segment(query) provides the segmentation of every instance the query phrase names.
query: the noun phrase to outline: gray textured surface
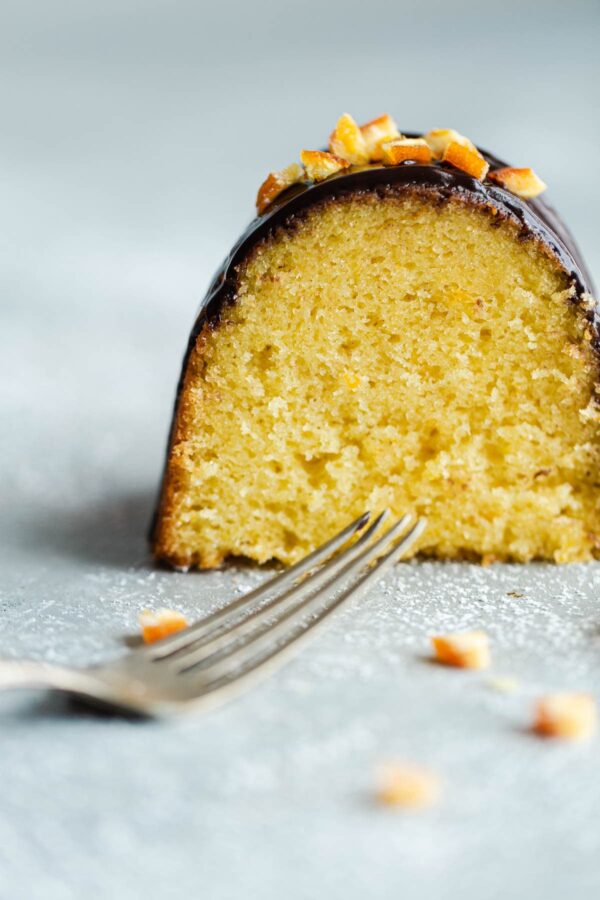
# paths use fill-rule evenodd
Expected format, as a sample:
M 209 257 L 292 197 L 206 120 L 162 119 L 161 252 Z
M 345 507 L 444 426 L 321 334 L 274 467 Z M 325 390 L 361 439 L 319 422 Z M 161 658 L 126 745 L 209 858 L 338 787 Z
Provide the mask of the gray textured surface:
M 172 605 L 198 615 L 262 577 L 252 570 L 186 576 L 152 569 L 143 539 L 158 475 L 179 361 L 199 294 L 250 210 L 253 193 L 266 168 L 287 162 L 302 144 L 319 144 L 343 108 L 363 119 L 389 109 L 405 127 L 455 126 L 519 164 L 535 164 L 570 221 L 596 274 L 600 271 L 597 237 L 598 182 L 570 158 L 576 135 L 581 159 L 597 160 L 600 132 L 597 108 L 599 6 L 595 3 L 427 4 L 369 4 L 374 20 L 357 3 L 288 5 L 268 2 L 211 8 L 180 2 L 78 4 L 64 2 L 5 4 L 0 32 L 0 217 L 2 221 L 0 357 L 1 450 L 0 655 L 81 662 L 120 652 L 142 606 Z M 90 900 L 203 896 L 210 900 L 340 898 L 593 898 L 600 889 L 600 745 L 556 746 L 536 740 L 527 731 L 533 697 L 546 689 L 572 687 L 600 693 L 600 567 L 411 565 L 398 568 L 381 589 L 343 617 L 279 677 L 208 718 L 170 724 L 133 722 L 81 713 L 42 695 L 0 696 L 0 900 Z M 373 769 L 380 760 L 396 755 L 432 766 L 446 781 L 441 805 L 419 816 L 377 810 L 371 799 Z M 427 664 L 427 634 L 434 629 L 483 626 L 493 636 L 494 672 L 520 680 L 516 694 L 497 693 L 486 675 L 453 672 Z

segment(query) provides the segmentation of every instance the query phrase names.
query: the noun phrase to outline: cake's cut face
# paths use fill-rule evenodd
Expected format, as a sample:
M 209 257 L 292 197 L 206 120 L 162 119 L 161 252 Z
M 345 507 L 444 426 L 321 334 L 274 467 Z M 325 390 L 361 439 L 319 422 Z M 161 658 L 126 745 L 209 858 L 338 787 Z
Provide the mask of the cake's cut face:
M 595 396 L 599 370 L 589 313 L 563 264 L 540 239 L 523 240 L 523 231 L 513 219 L 458 191 L 441 197 L 438 185 L 407 183 L 386 189 L 327 193 L 253 243 L 237 265 L 233 290 L 216 317 L 201 319 L 186 365 L 155 534 L 155 554 L 179 566 L 215 567 L 230 555 L 293 563 L 366 510 L 425 515 L 429 524 L 415 551 L 442 557 L 526 560 L 542 558 L 560 562 L 591 559 L 600 544 L 600 428 Z

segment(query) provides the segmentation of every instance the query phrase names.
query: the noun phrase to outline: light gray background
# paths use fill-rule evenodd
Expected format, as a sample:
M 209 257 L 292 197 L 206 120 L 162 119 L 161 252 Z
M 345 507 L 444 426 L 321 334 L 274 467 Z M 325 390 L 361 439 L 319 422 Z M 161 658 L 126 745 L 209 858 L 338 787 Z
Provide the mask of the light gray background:
M 453 126 L 516 164 L 533 165 L 551 186 L 549 195 L 566 215 L 598 277 L 600 6 L 597 2 L 328 2 L 191 3 L 189 2 L 5 2 L 0 13 L 0 308 L 1 496 L 0 655 L 80 662 L 120 652 L 142 606 L 173 605 L 197 616 L 263 577 L 254 571 L 183 575 L 152 569 L 144 539 L 160 468 L 180 360 L 195 308 L 214 269 L 251 214 L 255 190 L 268 170 L 293 160 L 302 146 L 320 146 L 343 110 L 362 120 L 388 110 L 406 130 Z M 41 695 L 0 697 L 0 900 L 163 897 L 250 898 L 532 898 L 596 897 L 600 888 L 600 765 L 597 741 L 582 747 L 551 747 L 526 733 L 533 697 L 548 688 L 577 687 L 600 693 L 600 567 L 413 565 L 399 567 L 381 589 L 344 617 L 280 677 L 206 719 L 173 724 L 137 723 L 79 713 Z M 447 786 L 440 807 L 420 816 L 379 811 L 371 802 L 372 772 L 378 761 L 397 754 L 439 770 Z M 509 696 L 492 691 L 487 675 L 451 672 L 426 664 L 427 634 L 434 629 L 484 626 L 494 639 L 495 672 L 519 678 L 520 690 Z

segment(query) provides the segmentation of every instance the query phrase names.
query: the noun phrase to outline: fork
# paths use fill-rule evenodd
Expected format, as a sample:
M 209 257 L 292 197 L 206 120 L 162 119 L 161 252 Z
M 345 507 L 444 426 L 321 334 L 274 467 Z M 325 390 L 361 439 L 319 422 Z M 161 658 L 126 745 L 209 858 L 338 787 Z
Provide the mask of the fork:
M 386 510 L 372 520 L 370 512 L 362 515 L 298 563 L 187 628 L 150 645 L 146 645 L 108 663 L 82 668 L 72 668 L 31 660 L 0 660 L 0 689 L 23 688 L 47 688 L 61 691 L 93 704 L 144 716 L 157 716 L 191 710 L 207 710 L 223 703 L 285 664 L 321 628 L 331 614 L 341 609 L 349 600 L 365 594 L 422 534 L 427 521 L 421 517 L 406 531 L 413 517 L 405 515 L 376 537 L 390 512 Z

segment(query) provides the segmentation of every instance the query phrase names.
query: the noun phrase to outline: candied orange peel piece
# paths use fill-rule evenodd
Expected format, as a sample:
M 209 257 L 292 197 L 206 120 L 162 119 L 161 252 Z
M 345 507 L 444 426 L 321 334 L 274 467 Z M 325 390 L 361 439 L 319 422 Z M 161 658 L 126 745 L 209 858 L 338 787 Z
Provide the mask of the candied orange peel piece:
M 439 777 L 433 772 L 424 767 L 400 761 L 388 761 L 380 766 L 377 773 L 377 800 L 381 805 L 405 808 L 423 808 L 431 806 L 437 802 L 441 793 L 441 783 Z
M 188 627 L 188 622 L 186 617 L 182 613 L 169 609 L 163 608 L 155 611 L 146 609 L 141 612 L 139 616 L 139 621 L 143 639 L 145 643 L 153 643 Z
M 446 665 L 462 668 L 475 669 L 484 669 L 489 667 L 491 661 L 488 635 L 482 631 L 473 631 L 471 632 L 459 632 L 432 636 L 431 641 L 437 661 Z
M 539 735 L 570 740 L 577 740 L 589 738 L 596 732 L 598 725 L 598 713 L 596 701 L 593 696 L 587 693 L 567 692 L 559 692 L 541 697 L 537 702 L 535 710 L 534 729 Z
M 329 152 L 353 165 L 365 165 L 369 160 L 366 142 L 361 130 L 351 115 L 344 113 L 339 119 L 334 130 L 330 136 L 329 143 Z
M 384 114 L 360 126 L 360 130 L 365 141 L 369 161 L 374 162 L 381 161 L 383 157 L 382 144 L 393 140 L 402 137 L 394 120 L 388 114 Z
M 466 137 L 453 129 L 434 129 L 423 135 L 424 139 L 428 144 L 432 150 L 433 154 L 436 159 L 441 159 L 448 145 L 452 142 L 475 149 L 474 144 Z
M 382 144 L 382 159 L 385 165 L 396 165 L 406 160 L 410 160 L 427 163 L 431 161 L 432 157 L 432 150 L 423 138 L 400 138 Z
M 505 167 L 489 173 L 488 178 L 495 182 L 512 193 L 524 199 L 531 199 L 537 196 L 547 189 L 547 184 L 537 175 L 533 169 L 528 167 L 523 168 Z
M 297 163 L 293 163 L 279 171 L 270 173 L 259 188 L 256 200 L 257 213 L 262 214 L 269 207 L 279 194 L 292 185 L 303 180 L 304 176 L 304 168 Z
M 331 153 L 324 151 L 302 150 L 300 156 L 308 177 L 312 180 L 317 181 L 323 180 L 350 166 L 349 162 Z
M 450 141 L 443 152 L 442 161 L 446 162 L 479 180 L 483 180 L 487 174 L 489 169 L 489 165 L 482 155 L 473 145 L 469 146 L 455 141 Z

